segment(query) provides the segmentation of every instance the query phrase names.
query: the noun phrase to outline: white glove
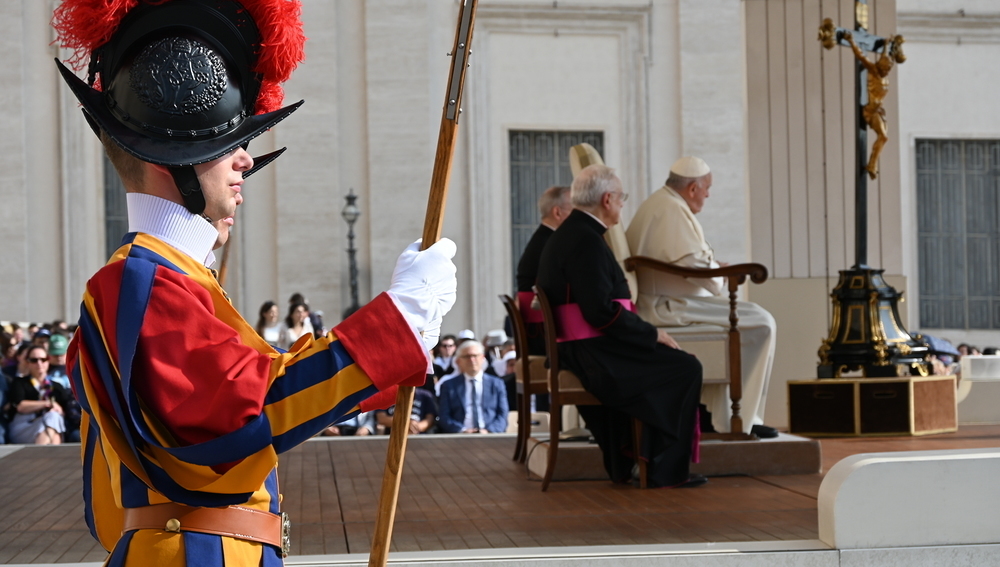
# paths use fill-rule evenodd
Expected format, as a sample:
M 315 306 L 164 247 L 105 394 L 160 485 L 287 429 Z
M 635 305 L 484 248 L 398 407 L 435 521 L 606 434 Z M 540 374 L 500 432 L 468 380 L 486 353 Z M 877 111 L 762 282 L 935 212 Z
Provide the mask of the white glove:
M 421 239 L 406 248 L 397 261 L 392 277 L 389 291 L 404 317 L 417 332 L 422 333 L 422 339 L 428 350 L 437 344 L 443 318 L 456 302 L 457 280 L 457 269 L 452 260 L 458 248 L 452 240 L 445 238 L 440 240 L 424 251 L 420 251 Z

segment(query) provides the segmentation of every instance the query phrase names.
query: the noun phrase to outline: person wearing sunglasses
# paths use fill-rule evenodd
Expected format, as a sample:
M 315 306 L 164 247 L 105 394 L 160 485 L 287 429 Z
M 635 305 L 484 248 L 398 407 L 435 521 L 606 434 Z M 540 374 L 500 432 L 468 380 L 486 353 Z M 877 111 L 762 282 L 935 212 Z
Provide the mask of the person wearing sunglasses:
M 62 408 L 57 400 L 64 394 L 62 386 L 48 379 L 49 361 L 48 354 L 44 348 L 36 346 L 29 349 L 26 356 L 28 371 L 27 375 L 16 378 L 11 385 L 8 398 L 10 423 L 8 437 L 12 444 L 60 444 L 65 427 Z

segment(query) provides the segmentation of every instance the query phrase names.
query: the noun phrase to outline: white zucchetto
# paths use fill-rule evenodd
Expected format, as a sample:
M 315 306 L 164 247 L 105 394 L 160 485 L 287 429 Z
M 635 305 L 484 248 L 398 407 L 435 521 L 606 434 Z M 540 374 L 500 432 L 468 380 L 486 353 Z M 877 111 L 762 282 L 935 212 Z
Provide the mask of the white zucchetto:
M 687 156 L 679 159 L 672 165 L 670 171 L 677 175 L 688 178 L 697 178 L 702 177 L 712 172 L 706 162 L 700 158 L 691 156 Z

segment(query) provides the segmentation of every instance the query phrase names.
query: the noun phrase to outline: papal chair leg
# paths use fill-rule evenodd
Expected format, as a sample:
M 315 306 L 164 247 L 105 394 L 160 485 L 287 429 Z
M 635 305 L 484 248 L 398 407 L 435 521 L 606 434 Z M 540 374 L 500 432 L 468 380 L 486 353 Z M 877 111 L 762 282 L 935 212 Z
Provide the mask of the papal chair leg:
M 558 449 L 559 437 L 561 429 L 561 414 L 562 410 L 561 405 L 550 403 L 550 435 L 547 459 L 547 463 L 544 476 L 542 482 L 542 492 L 546 491 L 551 481 L 556 465 Z
M 525 408 L 526 404 L 522 402 L 527 396 L 521 392 L 517 394 L 518 417 L 517 446 L 514 459 L 519 463 L 524 463 L 527 455 L 527 441 L 530 435 L 530 415 L 525 413 Z

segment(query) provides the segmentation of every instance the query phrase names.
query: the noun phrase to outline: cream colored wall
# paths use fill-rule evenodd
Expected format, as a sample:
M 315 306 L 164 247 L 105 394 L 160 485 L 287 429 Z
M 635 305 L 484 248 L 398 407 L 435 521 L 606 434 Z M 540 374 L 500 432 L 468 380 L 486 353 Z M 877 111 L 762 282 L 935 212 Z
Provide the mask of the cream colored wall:
M 459 273 L 471 276 L 460 283 L 459 303 L 445 321 L 445 329 L 456 330 L 470 325 L 479 332 L 502 325 L 503 310 L 495 295 L 510 291 L 509 170 L 507 139 L 509 129 L 599 129 L 605 132 L 605 162 L 617 168 L 631 197 L 622 216 L 626 225 L 637 205 L 666 179 L 671 163 L 681 155 L 696 154 L 711 162 L 717 174 L 709 234 L 721 258 L 744 259 L 749 256 L 745 167 L 746 137 L 743 104 L 742 4 L 728 0 L 647 2 L 482 2 L 477 19 L 473 65 L 467 100 L 468 167 L 471 201 L 458 200 L 457 206 L 468 211 L 472 239 L 468 257 L 459 251 Z
M 853 27 L 854 2 L 850 0 L 759 0 L 746 3 L 747 97 L 749 129 L 748 162 L 751 210 L 752 259 L 768 266 L 774 278 L 810 278 L 831 276 L 855 263 L 855 189 L 854 56 L 846 46 L 825 51 L 817 40 L 817 29 L 825 16 L 841 26 Z M 868 182 L 868 232 L 867 265 L 886 269 L 889 274 L 901 274 L 902 266 L 898 252 L 902 239 L 900 220 L 898 146 L 890 142 L 882 152 L 880 179 Z M 871 4 L 870 31 L 882 36 L 895 31 L 895 1 L 883 0 Z M 894 137 L 898 122 L 897 90 L 891 90 L 885 102 L 890 137 Z M 869 134 L 869 148 L 876 136 Z
M 607 162 L 619 169 L 632 195 L 624 219 L 666 177 L 670 163 L 681 154 L 699 154 L 713 165 L 716 186 L 701 221 L 720 258 L 765 262 L 775 281 L 821 281 L 853 263 L 853 210 L 851 181 L 844 155 L 854 149 L 841 110 L 852 97 L 850 54 L 843 47 L 827 53 L 814 38 L 822 15 L 848 22 L 852 2 L 829 0 L 652 0 L 602 1 L 482 0 L 443 234 L 459 242 L 460 297 L 444 325 L 447 332 L 471 326 L 481 333 L 500 324 L 503 312 L 495 294 L 510 291 L 507 132 L 510 128 L 605 129 Z M 306 0 L 304 8 L 308 56 L 286 87 L 287 101 L 307 99 L 301 110 L 253 144 L 254 154 L 287 145 L 290 151 L 247 183 L 246 199 L 237 222 L 228 286 L 238 306 L 252 319 L 263 300 L 283 302 L 293 291 L 302 291 L 332 324 L 348 300 L 346 226 L 339 215 L 348 188 L 355 188 L 363 215 L 356 226 L 362 302 L 387 287 L 396 255 L 420 233 L 443 98 L 457 3 L 418 0 Z M 76 300 L 87 276 L 103 262 L 102 204 L 96 141 L 51 71 L 25 79 L 28 63 L 46 70 L 49 56 L 48 45 L 48 6 L 24 0 L 0 4 L 0 40 L 14 63 L 2 69 L 4 152 L 0 153 L 3 198 L 0 263 L 5 275 L 0 310 L 7 319 L 75 318 Z M 907 216 L 899 207 L 898 152 L 891 142 L 883 157 L 884 180 L 872 185 L 869 262 L 915 280 L 904 253 Z M 962 57 L 925 68 L 912 53 L 887 103 L 891 129 L 901 122 L 894 98 L 901 90 L 926 92 L 907 85 L 909 68 L 914 78 L 963 61 Z M 886 33 L 894 28 L 893 2 L 880 0 L 874 6 L 875 32 Z M 806 362 L 796 362 L 795 379 L 813 373 L 814 345 Z M 68 214 L 70 230 L 51 234 L 38 225 L 60 226 Z M 812 309 L 827 311 L 826 288 Z M 798 330 L 800 322 L 779 320 L 779 326 Z M 64 156 L 54 168 L 49 158 L 61 149 Z M 922 48 L 911 40 L 906 48 L 919 55 Z
M 29 175 L 25 163 L 25 129 L 24 116 L 26 105 L 22 88 L 24 69 L 24 46 L 22 2 L 2 2 L 0 6 L 0 52 L 4 53 L 8 64 L 0 66 L 0 96 L 4 102 L 4 111 L 0 113 L 0 131 L 5 132 L 0 138 L 0 191 L 3 197 L 3 205 L 0 210 L 0 271 L 3 275 L 2 293 L 0 293 L 0 311 L 5 319 L 22 320 L 27 318 L 29 310 L 28 274 L 26 269 L 28 245 L 28 195 L 25 189 Z
M 634 193 L 625 215 L 648 193 L 646 163 L 648 151 L 646 83 L 650 5 L 636 2 L 569 4 L 553 8 L 551 4 L 535 2 L 517 4 L 498 2 L 482 4 L 477 14 L 472 66 L 464 105 L 466 109 L 464 131 L 468 157 L 460 163 L 468 175 L 469 190 L 457 192 L 467 198 L 448 204 L 465 217 L 469 236 L 459 254 L 460 285 L 459 302 L 445 321 L 445 328 L 454 331 L 469 326 L 480 333 L 502 326 L 504 311 L 496 295 L 511 292 L 509 140 L 510 130 L 599 130 L 605 132 L 604 162 L 616 168 L 629 192 Z
M 917 246 L 917 214 L 915 168 L 915 140 L 919 138 L 1000 139 L 1000 113 L 996 112 L 995 93 L 1000 83 L 1000 72 L 995 64 L 1000 56 L 1000 5 L 989 0 L 960 1 L 899 0 L 899 30 L 907 39 L 905 46 L 908 60 L 899 70 L 901 173 L 904 202 L 904 265 L 909 277 L 909 314 L 914 327 L 918 329 L 919 266 Z M 975 383 L 966 399 L 958 405 L 960 423 L 1000 423 L 1000 384 Z M 981 346 L 1000 346 L 1000 330 L 927 329 L 928 333 L 945 338 L 956 344 L 963 342 Z
M 550 130 L 596 130 L 604 132 L 604 159 L 607 164 L 617 167 L 623 166 L 622 85 L 616 80 L 601 81 L 596 89 L 592 76 L 562 63 L 576 59 L 589 62 L 595 69 L 619 70 L 623 47 L 619 35 L 610 33 L 577 33 L 565 31 L 557 35 L 553 29 L 536 29 L 525 32 L 504 30 L 478 34 L 476 52 L 483 55 L 486 81 L 476 84 L 490 93 L 486 108 L 477 107 L 473 115 L 488 132 L 488 174 L 482 175 L 489 183 L 475 192 L 479 197 L 468 201 L 473 246 L 466 247 L 465 256 L 474 269 L 466 299 L 472 310 L 472 327 L 481 333 L 499 326 L 504 314 L 496 295 L 509 292 L 513 280 L 509 232 L 510 216 L 509 131 L 525 129 Z M 627 168 L 623 168 L 623 183 L 630 188 L 637 185 Z M 465 101 L 468 107 L 484 99 L 477 98 Z
M 94 220 L 101 189 L 95 172 L 98 165 L 97 141 L 86 125 L 75 102 L 61 84 L 52 60 L 60 53 L 50 44 L 53 37 L 49 24 L 51 3 L 24 1 L 0 4 L 0 33 L 5 62 L 0 81 L 0 98 L 3 102 L 0 127 L 4 133 L 0 149 L 0 253 L 0 311 L 4 319 L 45 321 L 62 318 L 75 320 L 84 282 L 103 262 L 103 228 Z
M 1000 5 L 993 3 L 940 2 L 931 4 L 915 0 L 900 0 L 900 31 L 907 39 L 905 46 L 908 61 L 899 68 L 901 171 L 903 191 L 904 248 L 903 255 L 906 273 L 911 274 L 909 296 L 919 298 L 919 267 L 917 243 L 917 213 L 915 167 L 915 140 L 919 138 L 948 139 L 1000 139 L 1000 113 L 996 109 L 995 93 L 1000 83 L 1000 71 L 995 63 L 1000 56 Z M 952 329 L 929 329 L 928 333 L 946 338 L 957 344 L 964 342 L 981 346 L 1000 346 L 1000 331 L 975 331 Z M 908 307 L 911 320 L 919 324 L 919 301 L 913 300 Z M 958 8 L 966 8 L 966 15 L 959 15 Z
M 678 108 L 681 119 L 681 148 L 678 154 L 653 154 L 653 189 L 661 187 L 669 174 L 669 169 L 675 159 L 683 154 L 702 157 L 712 167 L 713 179 L 710 201 L 699 216 L 707 238 L 720 260 L 732 263 L 747 261 L 751 257 L 750 234 L 750 193 L 747 181 L 747 159 L 746 72 L 744 7 L 747 3 L 724 0 L 681 0 L 678 4 L 678 50 L 663 57 L 679 57 L 678 93 L 680 98 Z M 662 91 L 655 91 L 650 94 L 655 98 L 662 96 Z
M 471 326 L 480 332 L 499 326 L 503 313 L 495 294 L 509 291 L 509 189 L 506 135 L 510 128 L 604 129 L 608 161 L 618 169 L 633 195 L 625 216 L 663 182 L 671 162 L 683 153 L 699 153 L 719 170 L 715 214 L 719 225 L 738 227 L 712 236 L 717 249 L 728 258 L 748 257 L 745 185 L 741 185 L 745 134 L 742 112 L 742 5 L 729 0 L 577 0 L 554 4 L 547 0 L 484 0 L 480 6 L 464 115 L 459 134 L 444 233 L 459 243 L 460 300 L 444 325 L 448 332 Z M 290 293 L 300 291 L 334 323 L 349 300 L 345 224 L 339 216 L 348 189 L 354 187 L 362 215 L 356 227 L 362 303 L 387 287 L 397 253 L 420 234 L 447 73 L 458 3 L 421 0 L 304 1 L 307 58 L 286 85 L 286 102 L 307 99 L 301 110 L 250 146 L 256 155 L 287 145 L 287 154 L 249 180 L 233 236 L 226 284 L 237 307 L 253 320 L 260 303 L 271 298 L 283 306 Z M 1 85 L 6 150 L 0 158 L 4 202 L 0 262 L 6 274 L 0 307 L 5 319 L 25 320 L 75 319 L 84 282 L 104 261 L 101 151 L 51 64 L 50 4 L 24 0 L 2 3 L 4 54 L 12 54 Z

